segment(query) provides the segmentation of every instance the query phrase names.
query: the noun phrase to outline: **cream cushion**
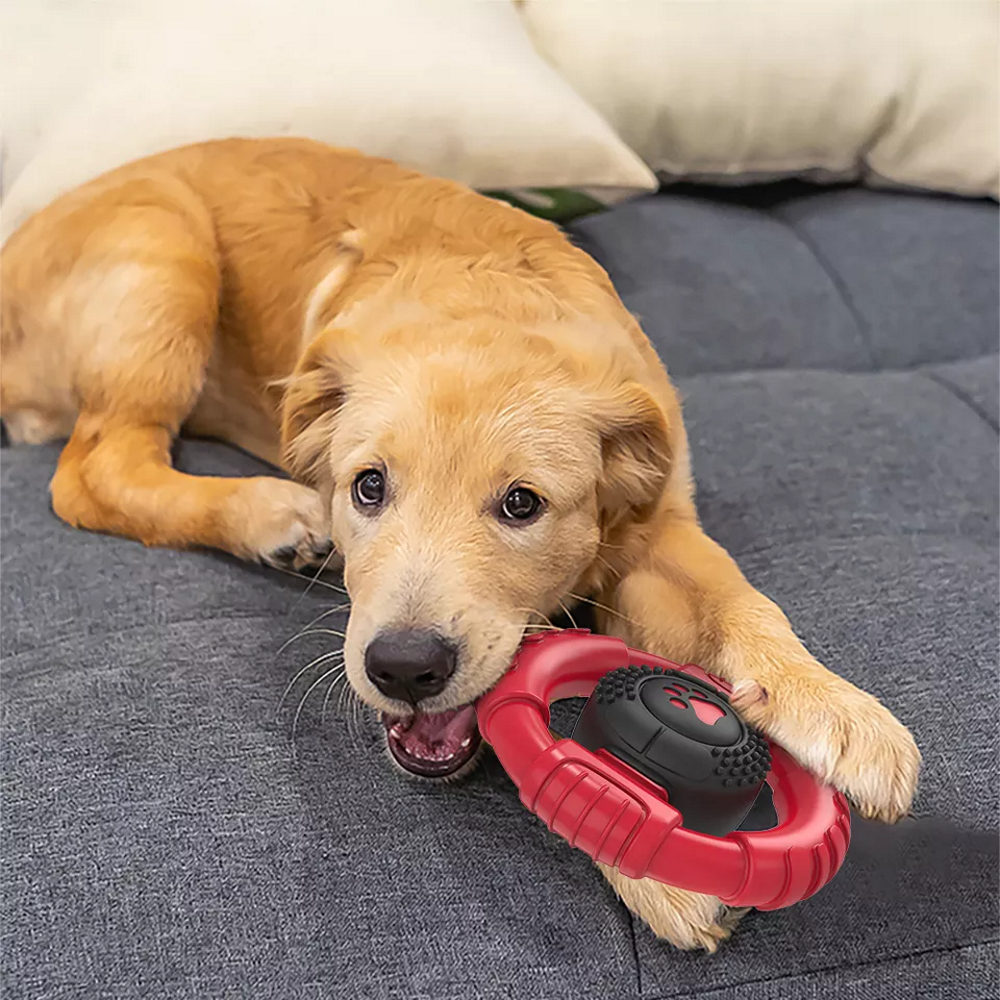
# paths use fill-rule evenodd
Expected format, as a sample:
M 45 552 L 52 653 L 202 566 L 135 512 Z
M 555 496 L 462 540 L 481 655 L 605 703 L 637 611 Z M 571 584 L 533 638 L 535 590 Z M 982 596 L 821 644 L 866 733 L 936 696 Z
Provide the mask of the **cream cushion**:
M 0 13 L 0 56 L 4 85 L 0 90 L 4 178 L 3 229 L 5 233 L 60 192 L 129 160 L 182 144 L 228 136 L 300 135 L 355 148 L 481 188 L 582 187 L 603 202 L 657 186 L 655 177 L 590 106 L 535 52 L 515 8 L 509 3 L 460 0 L 88 0 L 6 0 Z
M 998 194 L 998 4 L 993 0 L 597 0 L 524 0 L 519 7 L 538 48 L 660 176 L 666 179 L 690 178 L 740 182 L 803 174 L 825 179 L 858 179 L 977 195 Z

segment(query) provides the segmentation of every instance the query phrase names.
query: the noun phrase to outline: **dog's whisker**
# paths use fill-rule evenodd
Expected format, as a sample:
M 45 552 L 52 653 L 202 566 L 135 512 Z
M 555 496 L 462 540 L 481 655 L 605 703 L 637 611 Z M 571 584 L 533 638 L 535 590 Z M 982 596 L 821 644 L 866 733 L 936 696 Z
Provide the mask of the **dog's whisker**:
M 296 641 L 310 635 L 319 634 L 327 634 L 345 638 L 345 633 L 336 630 L 324 628 L 305 628 L 289 639 L 277 650 L 275 656 L 280 655 L 285 649 Z
M 577 628 L 578 627 L 572 614 L 567 606 L 562 601 L 557 599 L 557 602 L 562 610 L 569 620 L 573 628 Z
M 580 596 L 567 591 L 567 596 L 578 601 L 589 604 L 601 610 L 605 611 L 618 617 L 630 624 L 637 625 L 635 621 L 615 609 L 586 597 Z
M 351 602 L 349 601 L 344 603 L 336 605 L 322 612 L 304 626 L 306 628 L 311 627 L 323 619 L 333 614 L 351 609 Z
M 300 639 L 310 635 L 321 634 L 334 635 L 342 639 L 346 637 L 344 632 L 338 630 L 322 627 L 310 628 L 303 629 L 281 646 L 277 652 L 282 652 L 287 646 Z
M 300 717 L 311 693 L 328 678 L 333 675 L 339 670 L 343 669 L 342 665 L 337 665 L 325 672 L 309 686 L 303 695 L 296 710 L 293 721 L 291 738 L 294 747 Z
M 275 658 L 293 641 L 319 622 L 330 615 L 350 608 L 350 601 L 345 604 L 338 605 L 325 611 L 303 626 L 296 635 L 290 639 L 276 651 Z
M 344 713 L 345 702 L 350 692 L 350 687 L 349 683 L 342 687 L 338 696 L 336 710 L 337 715 L 340 716 Z
M 343 684 L 337 702 L 337 714 L 345 720 L 348 733 L 355 749 L 361 750 L 360 740 L 355 728 L 356 715 L 362 703 L 346 677 L 346 671 L 342 676 L 347 682 Z
M 595 553 L 595 558 L 605 565 L 611 573 L 615 575 L 618 579 L 622 579 L 622 573 L 616 568 L 604 557 L 599 554 L 601 553 Z
M 292 611 L 294 611 L 310 592 L 313 586 L 318 582 L 322 585 L 332 587 L 334 585 L 327 584 L 326 581 L 320 581 L 321 574 L 325 571 L 331 560 L 336 553 L 336 549 L 332 548 L 316 571 L 308 585 L 293 606 Z
M 307 623 L 303 627 L 304 629 L 312 627 L 330 615 L 341 612 L 348 611 L 351 607 L 351 603 L 347 602 L 333 607 L 323 612 Z
M 522 625 L 515 623 L 509 624 L 511 625 L 503 627 L 511 630 L 510 634 L 519 642 L 524 637 L 541 633 L 552 633 L 563 631 L 557 626 L 545 624 L 532 624 L 530 623 Z M 499 638 L 506 642 L 506 631 L 501 631 Z
M 528 614 L 537 616 L 545 621 L 550 628 L 557 628 L 548 616 L 534 608 L 526 607 L 520 607 L 513 610 L 520 611 L 528 613 Z
M 316 584 L 327 589 L 349 596 L 345 589 L 332 584 L 327 581 L 321 580 L 317 577 L 312 577 L 283 567 L 269 566 L 279 572 L 296 578 L 305 581 L 310 584 Z
M 275 711 L 276 717 L 280 712 L 286 699 L 294 686 L 301 677 L 312 668 L 320 664 L 343 654 L 343 649 L 338 649 L 322 654 L 311 661 L 298 671 L 293 677 L 286 687 Z
M 350 689 L 348 697 L 348 730 L 350 734 L 352 742 L 355 748 L 360 751 L 363 749 L 363 745 L 361 735 L 361 720 L 360 716 L 361 706 L 361 702 L 355 691 L 348 685 Z
M 537 631 L 546 632 L 552 631 L 553 632 L 562 631 L 561 628 L 552 624 L 534 623 L 529 623 L 524 624 L 512 623 L 506 627 L 511 629 L 513 633 L 519 636 L 532 634 Z
M 325 726 L 328 706 L 333 692 L 337 685 L 346 679 L 346 666 L 342 666 L 339 674 L 334 677 L 328 687 L 322 703 L 321 720 L 321 724 Z
M 367 717 L 366 712 L 366 706 L 358 695 L 352 688 L 354 709 L 356 721 L 356 729 L 358 736 L 358 742 L 360 750 L 364 748 L 364 725 Z

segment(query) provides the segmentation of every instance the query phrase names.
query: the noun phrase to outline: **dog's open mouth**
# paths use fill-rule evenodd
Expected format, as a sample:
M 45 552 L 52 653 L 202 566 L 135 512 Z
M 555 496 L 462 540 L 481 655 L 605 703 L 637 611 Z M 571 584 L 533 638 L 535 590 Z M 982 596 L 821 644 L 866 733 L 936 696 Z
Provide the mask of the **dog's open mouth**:
M 468 705 L 457 709 L 429 715 L 418 710 L 412 717 L 404 718 L 382 715 L 382 722 L 386 730 L 388 748 L 395 761 L 407 772 L 426 778 L 445 778 L 454 776 L 474 758 L 481 744 L 474 706 Z

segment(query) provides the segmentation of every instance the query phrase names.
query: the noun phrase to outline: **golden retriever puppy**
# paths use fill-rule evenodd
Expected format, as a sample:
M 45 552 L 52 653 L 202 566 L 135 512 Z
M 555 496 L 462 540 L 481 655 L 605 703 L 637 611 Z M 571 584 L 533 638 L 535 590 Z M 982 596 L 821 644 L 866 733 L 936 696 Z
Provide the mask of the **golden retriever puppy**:
M 70 524 L 163 546 L 214 546 L 248 559 L 302 566 L 326 559 L 332 544 L 342 559 L 352 607 L 344 648 L 349 680 L 362 699 L 384 715 L 393 756 L 414 774 L 448 775 L 467 765 L 478 740 L 471 703 L 502 676 L 527 626 L 588 594 L 602 606 L 601 627 L 640 648 L 710 669 L 732 680 L 738 709 L 808 767 L 846 793 L 863 815 L 893 822 L 907 812 L 915 790 L 920 755 L 909 733 L 878 701 L 827 670 L 804 648 L 779 608 L 749 585 L 733 561 L 699 526 L 680 404 L 662 364 L 600 267 L 547 223 L 452 183 L 305 140 L 208 142 L 129 164 L 62 197 L 21 226 L 2 251 L 2 417 L 16 442 L 69 437 L 50 487 L 54 511 Z M 718 900 L 605 871 L 623 901 L 659 934 L 679 946 L 714 949 L 735 921 Z M 183 430 L 224 439 L 287 469 L 293 479 L 191 477 L 171 467 L 171 442 Z

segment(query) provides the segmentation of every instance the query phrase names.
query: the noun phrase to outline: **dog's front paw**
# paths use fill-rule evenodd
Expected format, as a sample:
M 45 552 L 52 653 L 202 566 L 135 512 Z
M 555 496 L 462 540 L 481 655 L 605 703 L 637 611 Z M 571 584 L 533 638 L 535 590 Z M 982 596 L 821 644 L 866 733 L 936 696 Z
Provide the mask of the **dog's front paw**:
M 299 569 L 325 565 L 331 557 L 333 546 L 328 533 L 322 502 L 316 491 L 295 482 L 266 477 L 245 480 L 245 486 L 234 498 L 226 511 L 237 554 L 281 568 Z
M 629 879 L 616 869 L 600 864 L 598 866 L 628 909 L 643 920 L 655 934 L 681 949 L 714 952 L 730 934 L 747 910 L 727 907 L 717 898 L 692 892 L 648 879 Z
M 309 569 L 319 570 L 329 568 L 334 546 L 329 538 L 307 534 L 297 543 L 290 543 L 262 554 L 261 559 L 268 564 L 277 568 L 298 570 Z
M 793 675 L 766 689 L 753 680 L 741 680 L 734 686 L 732 704 L 748 721 L 766 733 L 814 773 L 846 794 L 861 815 L 885 822 L 896 822 L 908 813 L 916 792 L 921 755 L 910 732 L 875 698 L 815 664 L 819 671 Z

